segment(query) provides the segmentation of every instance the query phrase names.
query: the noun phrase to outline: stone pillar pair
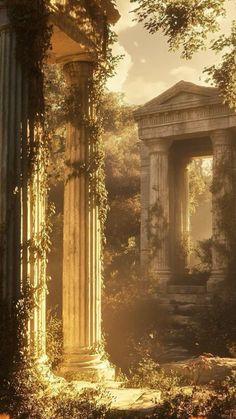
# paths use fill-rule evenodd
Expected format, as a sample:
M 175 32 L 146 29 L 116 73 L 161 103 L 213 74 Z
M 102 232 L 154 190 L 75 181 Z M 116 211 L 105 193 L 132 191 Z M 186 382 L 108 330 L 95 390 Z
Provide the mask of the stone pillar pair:
M 148 272 L 150 276 L 158 280 L 158 287 L 163 290 L 171 277 L 170 260 L 170 246 L 169 225 L 170 221 L 169 190 L 169 148 L 172 141 L 159 139 L 161 140 L 152 140 L 146 143 L 149 156 L 149 198 L 146 225 L 142 227 L 146 230 L 147 238 L 148 242 L 149 260 L 142 261 L 142 263 L 148 264 Z
M 142 201 L 147 203 L 143 208 L 146 212 L 142 219 L 142 232 L 145 239 L 145 252 L 142 256 L 143 272 L 148 265 L 149 274 L 159 281 L 160 289 L 164 292 L 172 274 L 171 267 L 176 275 L 177 269 L 171 258 L 171 244 L 177 237 L 189 234 L 189 227 L 188 178 L 187 161 L 180 161 L 178 169 L 175 173 L 176 180 L 172 174 L 172 181 L 176 186 L 177 196 L 171 202 L 175 202 L 175 216 L 170 209 L 170 178 L 169 149 L 171 142 L 167 139 L 148 140 L 143 146 L 142 161 Z M 212 273 L 207 285 L 208 292 L 214 292 L 226 278 L 230 269 L 236 269 L 232 266 L 233 260 L 234 232 L 229 230 L 235 228 L 236 220 L 235 172 L 236 166 L 234 137 L 230 130 L 218 130 L 211 133 L 213 149 L 213 176 L 212 199 L 213 236 L 212 257 Z M 174 230 L 169 228 L 172 223 L 176 224 Z M 183 261 L 186 267 L 187 258 Z M 145 192 L 148 184 L 149 192 Z
M 188 247 L 189 229 L 189 199 L 188 160 L 181 159 L 176 170 L 172 173 L 173 165 L 170 161 L 170 147 L 173 140 L 165 139 L 156 139 L 148 141 L 142 145 L 142 164 L 141 179 L 142 209 L 143 213 L 141 222 L 142 236 L 144 239 L 144 246 L 142 249 L 142 266 L 143 272 L 148 271 L 149 275 L 157 280 L 160 291 L 166 292 L 166 287 L 173 274 L 177 272 L 180 264 L 178 255 L 178 263 L 175 261 L 177 249 L 183 246 L 183 240 Z M 183 271 L 187 264 L 187 255 L 183 255 Z
M 65 75 L 69 85 L 75 94 L 75 99 L 78 103 L 78 114 L 72 115 L 71 121 L 67 126 L 66 149 L 66 165 L 64 199 L 63 278 L 63 325 L 64 347 L 64 361 L 61 367 L 61 371 L 64 375 L 69 374 L 77 375 L 81 378 L 96 378 L 100 376 L 113 379 L 113 370 L 106 361 L 101 360 L 101 233 L 98 204 L 96 200 L 95 191 L 97 174 L 93 167 L 96 145 L 91 135 L 91 128 L 88 123 L 95 117 L 90 89 L 92 81 L 94 64 L 88 55 L 88 61 L 78 61 L 69 63 L 64 66 Z
M 34 349 L 34 356 L 43 362 L 46 358 L 46 256 L 42 241 L 46 226 L 45 209 L 45 195 L 42 185 L 45 169 L 42 163 L 39 149 L 31 172 L 29 172 L 29 143 L 32 135 L 39 136 L 43 133 L 34 131 L 29 116 L 29 89 L 28 79 L 16 57 L 16 37 L 9 25 L 7 10 L 4 3 L 0 1 L 0 240 L 0 316 L 6 326 L 12 314 L 16 301 L 20 298 L 23 287 L 29 281 L 35 292 L 36 302 L 29 324 L 29 347 Z M 65 191 L 63 297 L 64 362 L 62 366 L 62 372 L 79 371 L 89 377 L 89 373 L 106 376 L 112 379 L 113 371 L 106 362 L 102 362 L 99 348 L 101 341 L 101 236 L 97 202 L 91 183 L 96 184 L 96 173 L 91 174 L 88 170 L 95 146 L 91 140 L 88 122 L 94 111 L 89 91 L 93 75 L 93 63 L 89 60 L 81 62 L 77 61 L 65 65 L 65 72 L 69 83 L 72 88 L 76 87 L 80 96 L 78 115 L 73 115 L 72 122 L 68 124 L 66 146 L 67 163 Z M 9 357 L 12 348 L 7 348 Z

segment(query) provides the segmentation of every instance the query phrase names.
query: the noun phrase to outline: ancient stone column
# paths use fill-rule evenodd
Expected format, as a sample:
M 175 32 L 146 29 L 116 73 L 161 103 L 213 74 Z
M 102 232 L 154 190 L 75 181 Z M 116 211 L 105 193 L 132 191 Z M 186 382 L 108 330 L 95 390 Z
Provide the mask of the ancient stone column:
M 70 62 L 64 66 L 65 75 L 74 95 L 75 105 L 71 121 L 67 126 L 66 149 L 66 170 L 64 200 L 64 244 L 63 267 L 63 324 L 64 346 L 64 361 L 61 367 L 62 374 L 72 373 L 81 377 L 90 378 L 103 375 L 109 378 L 113 378 L 113 371 L 106 362 L 102 361 L 99 349 L 101 342 L 101 235 L 98 208 L 95 191 L 97 174 L 94 170 L 94 151 L 95 145 L 91 135 L 90 118 L 94 117 L 94 112 L 90 94 L 91 83 L 93 75 L 93 62 Z
M 171 276 L 170 261 L 170 247 L 169 224 L 169 215 L 170 211 L 169 206 L 169 149 L 171 142 L 167 140 L 158 139 L 148 142 L 150 161 L 150 173 L 149 196 L 149 223 L 148 227 L 150 260 L 150 273 L 152 277 L 157 279 L 160 289 L 164 291 L 167 284 Z
M 45 323 L 46 267 L 46 254 L 42 246 L 42 237 L 45 226 L 45 196 L 42 181 L 45 173 L 43 164 L 40 160 L 41 148 L 34 157 L 34 164 L 30 159 L 30 148 L 42 134 L 39 128 L 36 133 L 34 123 L 29 116 L 29 74 L 23 70 L 20 60 L 16 58 L 17 39 L 9 20 L 5 2 L 0 2 L 0 281 L 0 310 L 6 310 L 0 313 L 0 320 L 6 318 L 4 323 L 10 325 L 14 314 L 17 300 L 25 297 L 22 293 L 28 283 L 35 289 L 35 305 L 28 323 L 28 330 L 24 331 L 26 344 L 32 356 L 42 362 L 45 358 Z M 9 344 L 8 350 L 9 360 L 14 349 Z M 11 330 L 9 329 L 6 334 L 11 335 Z
M 148 271 L 149 259 L 149 255 L 148 232 L 148 226 L 149 204 L 149 161 L 150 163 L 149 155 L 149 151 L 147 146 L 142 141 L 141 146 L 141 238 L 140 242 L 141 254 L 141 265 L 142 275 L 146 275 Z
M 22 275 L 21 274 L 21 238 L 22 233 L 21 226 L 21 150 L 20 152 L 21 143 L 20 128 L 22 116 L 22 100 L 25 92 L 21 91 L 23 87 L 21 66 L 16 62 L 15 52 L 16 38 L 10 27 L 6 8 L 3 2 L 0 2 L 0 306 L 1 342 L 0 369 L 7 367 L 2 362 L 11 364 L 15 353 L 15 348 L 14 348 L 16 336 L 13 332 L 14 329 L 13 316 L 14 307 L 13 300 L 17 301 L 20 297 Z
M 233 140 L 231 132 L 228 130 L 218 130 L 213 132 L 211 136 L 213 148 L 213 174 L 212 197 L 212 214 L 213 236 L 212 261 L 212 273 L 207 285 L 208 291 L 213 292 L 220 288 L 221 284 L 226 278 L 229 266 L 230 248 L 230 242 L 229 238 L 230 232 L 230 222 L 235 219 L 235 192 L 234 194 L 235 187 L 233 184 Z
M 181 157 L 176 163 L 175 180 L 175 216 L 176 236 L 176 240 L 175 247 L 174 251 L 176 255 L 175 268 L 175 272 L 179 274 L 183 274 L 187 269 L 189 265 L 189 261 L 190 255 L 189 256 L 190 244 L 190 224 L 189 201 L 189 169 L 188 165 L 191 160 L 187 158 Z
M 190 213 L 189 192 L 189 159 L 185 159 L 183 163 L 183 182 L 182 199 L 183 205 L 182 209 L 183 213 L 183 239 L 184 243 L 185 261 L 185 269 L 189 269 L 188 268 L 190 261 Z

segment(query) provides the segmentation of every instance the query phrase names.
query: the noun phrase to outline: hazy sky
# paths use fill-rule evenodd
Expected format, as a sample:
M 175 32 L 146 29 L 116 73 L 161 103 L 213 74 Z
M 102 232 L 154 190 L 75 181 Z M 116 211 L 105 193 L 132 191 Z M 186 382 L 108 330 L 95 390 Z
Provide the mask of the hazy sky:
M 216 59 L 212 53 L 207 51 L 196 54 L 191 61 L 187 61 L 180 58 L 180 53 L 169 52 L 167 42 L 161 34 L 151 35 L 139 24 L 133 21 L 134 15 L 131 11 L 135 6 L 127 0 L 117 0 L 117 6 L 121 15 L 121 19 L 116 26 L 115 29 L 118 34 L 118 43 L 114 49 L 114 54 L 125 54 L 124 58 L 117 68 L 117 74 L 108 84 L 109 89 L 115 91 L 121 91 L 125 93 L 127 103 L 142 104 L 156 96 L 180 80 L 184 80 L 199 84 L 204 84 L 204 80 L 206 76 L 202 74 L 203 67 L 213 64 Z M 225 32 L 230 29 L 230 21 L 236 18 L 236 6 L 234 0 L 228 0 L 227 4 L 228 14 L 226 18 L 221 18 L 222 31 Z

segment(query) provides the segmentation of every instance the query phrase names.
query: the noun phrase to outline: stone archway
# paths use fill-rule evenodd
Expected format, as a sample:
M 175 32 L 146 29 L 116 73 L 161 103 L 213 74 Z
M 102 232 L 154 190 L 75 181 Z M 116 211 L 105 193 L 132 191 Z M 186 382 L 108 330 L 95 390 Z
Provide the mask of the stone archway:
M 214 292 L 226 277 L 226 266 L 218 248 L 228 245 L 226 236 L 222 226 L 221 213 L 218 207 L 218 202 L 225 192 L 232 193 L 232 200 L 235 201 L 234 186 L 232 182 L 233 176 L 236 166 L 235 147 L 236 133 L 236 113 L 223 104 L 217 89 L 199 86 L 187 82 L 181 81 L 171 88 L 136 111 L 135 116 L 139 130 L 139 137 L 141 141 L 141 263 L 144 274 L 148 272 L 158 281 L 160 291 L 166 292 L 168 283 L 174 283 L 177 271 L 184 270 L 187 260 L 179 260 L 176 250 L 179 240 L 189 234 L 188 191 L 188 179 L 187 165 L 190 158 L 198 156 L 213 155 L 213 184 L 217 178 L 222 160 L 230 176 L 221 170 L 220 179 L 221 185 L 213 188 L 212 208 L 213 238 L 212 258 L 213 262 L 212 271 L 206 287 L 209 292 Z M 233 220 L 236 215 L 234 201 L 231 216 Z

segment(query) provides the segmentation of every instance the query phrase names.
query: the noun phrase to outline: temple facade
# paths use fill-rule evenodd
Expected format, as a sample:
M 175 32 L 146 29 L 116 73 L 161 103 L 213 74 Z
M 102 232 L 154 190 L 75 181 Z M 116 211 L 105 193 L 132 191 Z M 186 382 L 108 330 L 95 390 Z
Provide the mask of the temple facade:
M 216 292 L 221 288 L 228 273 L 228 262 L 222 253 L 231 253 L 229 238 L 225 226 L 225 219 L 224 203 L 228 197 L 231 203 L 228 207 L 227 217 L 234 223 L 236 215 L 235 195 L 236 145 L 236 113 L 224 105 L 217 89 L 195 85 L 187 82 L 181 81 L 165 92 L 138 109 L 135 113 L 135 119 L 138 123 L 139 135 L 141 142 L 141 262 L 143 274 L 150 275 L 157 280 L 159 290 L 164 293 L 168 292 L 168 286 L 173 286 L 177 277 L 185 274 L 188 270 L 188 253 L 190 226 L 188 165 L 192 158 L 204 156 L 213 158 L 212 213 L 212 270 L 206 286 L 208 293 Z M 185 251 L 178 251 L 184 245 Z

